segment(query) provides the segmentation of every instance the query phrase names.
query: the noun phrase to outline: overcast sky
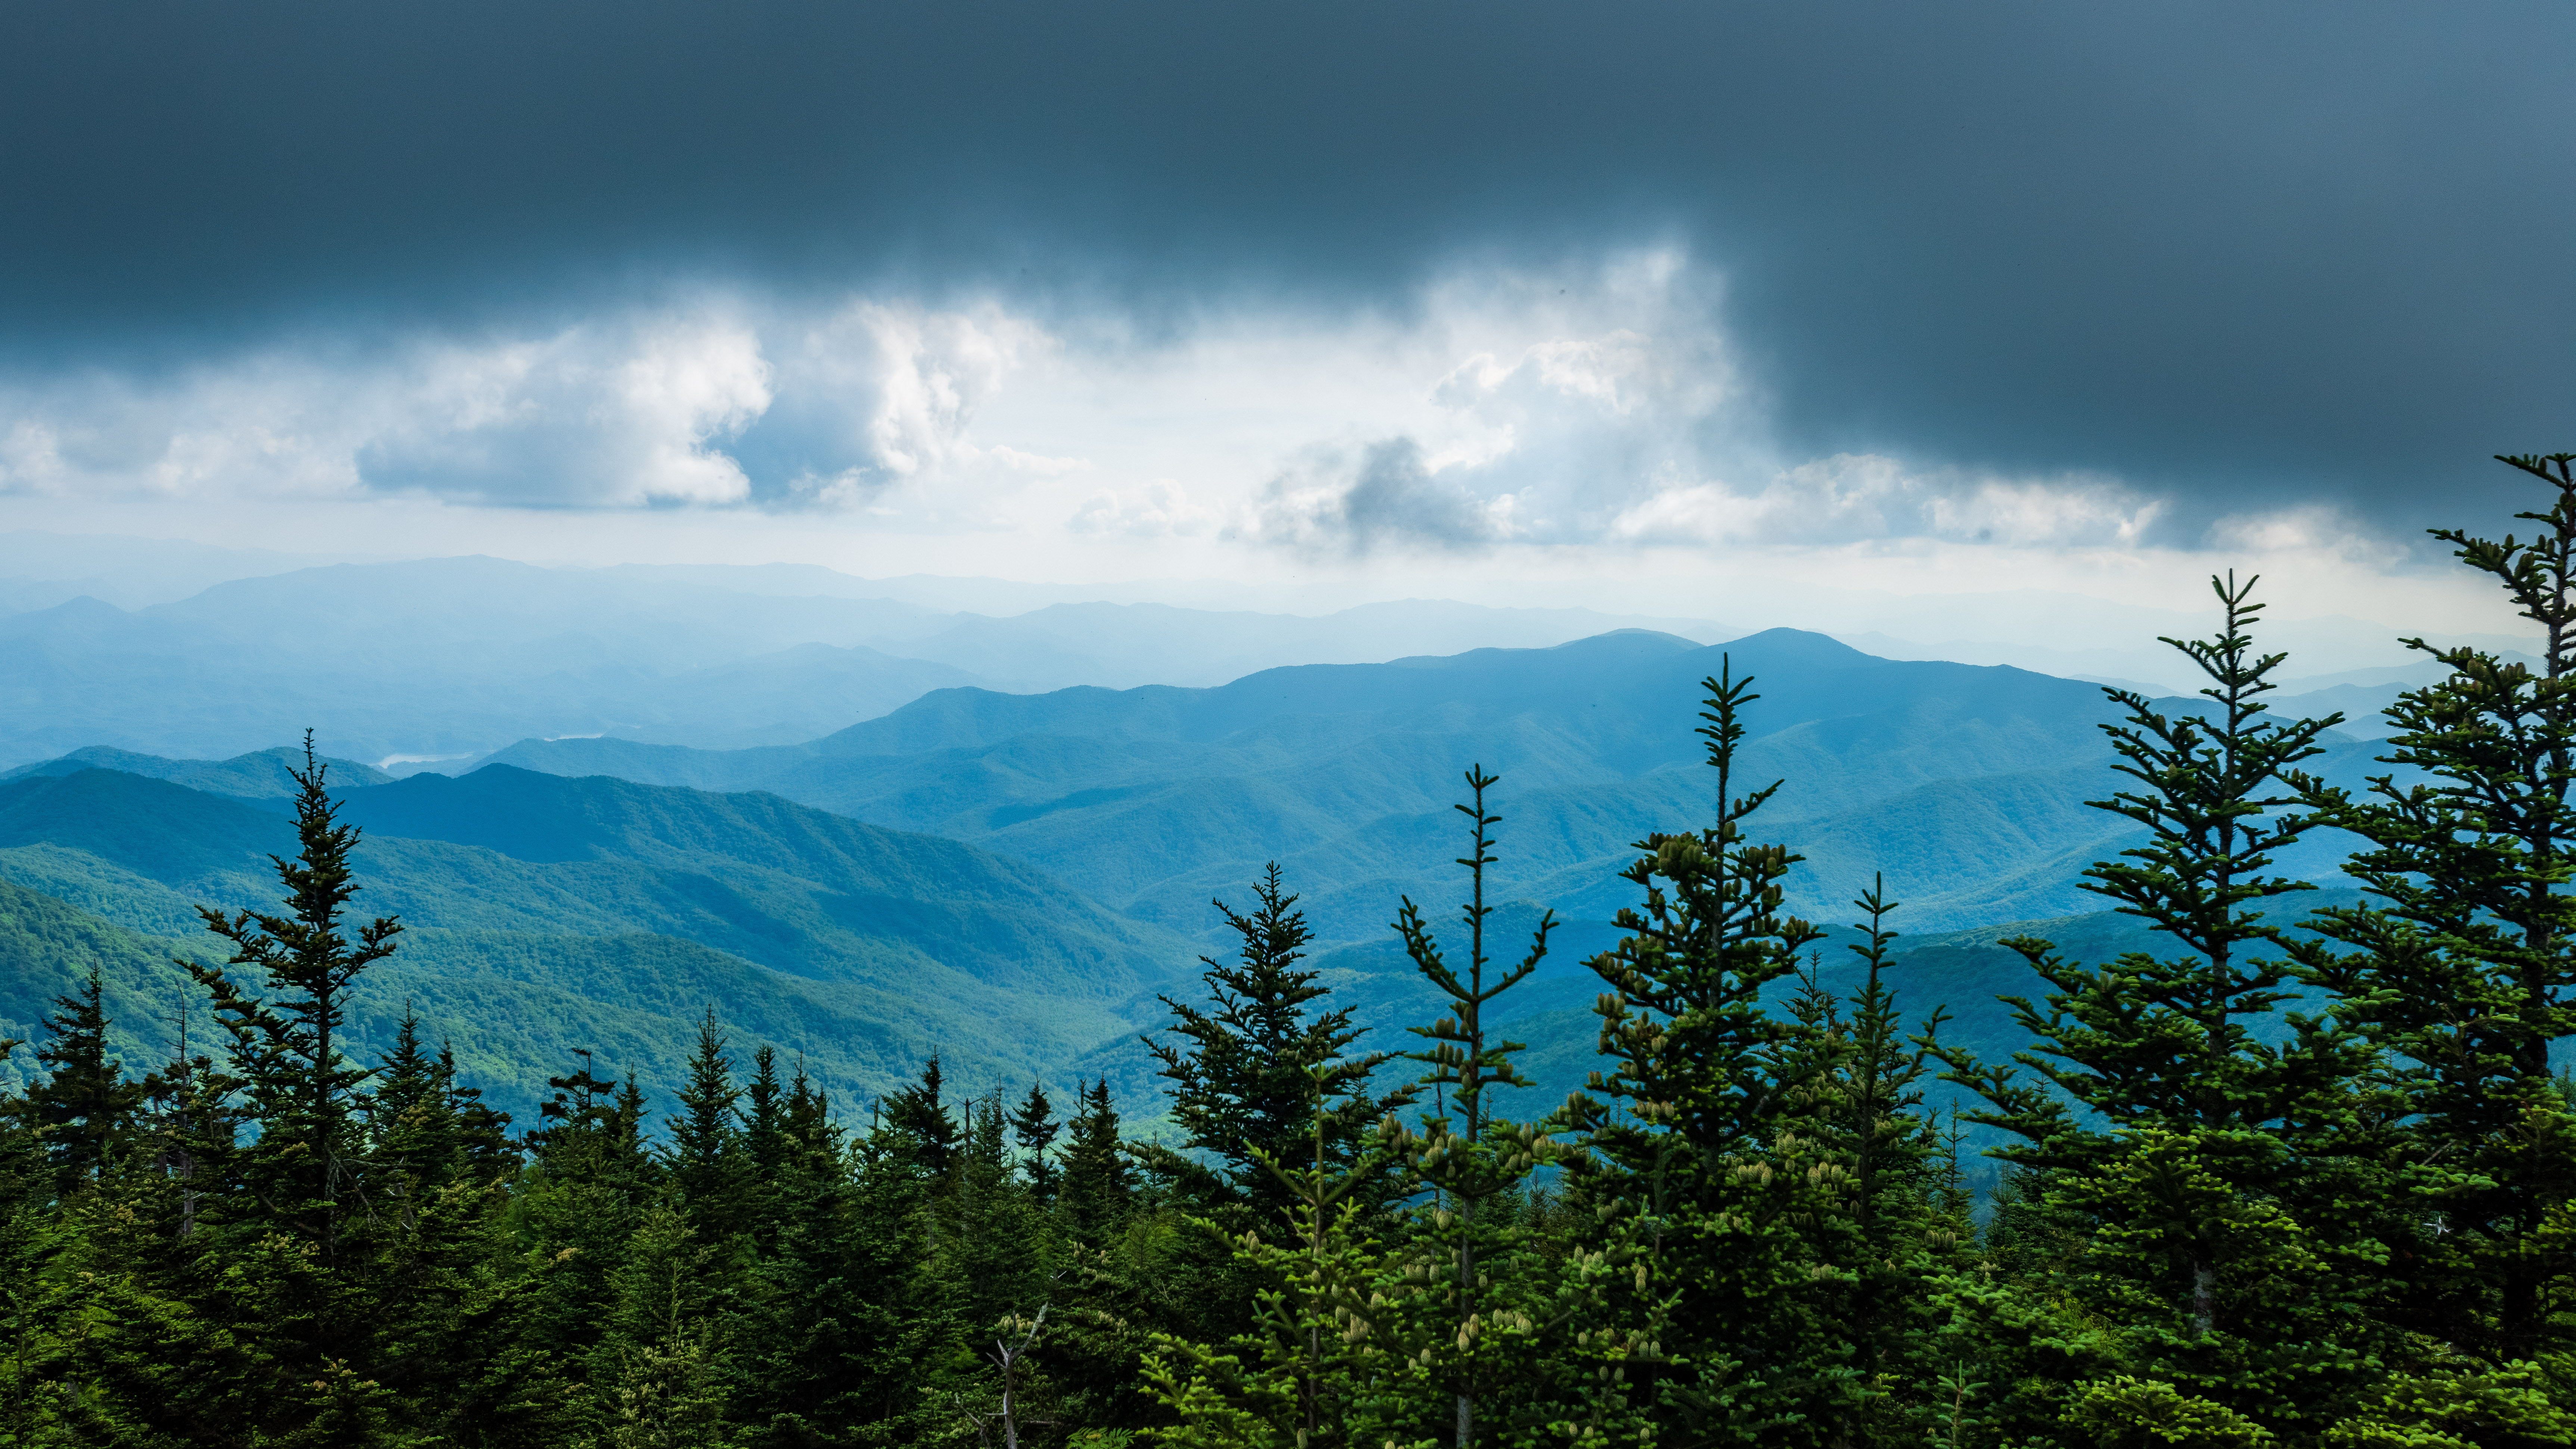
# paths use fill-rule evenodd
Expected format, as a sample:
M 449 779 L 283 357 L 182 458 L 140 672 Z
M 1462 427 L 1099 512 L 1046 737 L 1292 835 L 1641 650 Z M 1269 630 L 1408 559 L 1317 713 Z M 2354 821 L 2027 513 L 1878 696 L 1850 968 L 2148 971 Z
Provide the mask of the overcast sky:
M 482 551 L 544 559 L 805 559 L 864 573 L 1344 580 L 1361 591 L 1459 593 L 1518 579 L 1632 608 L 1651 579 L 1962 589 L 2035 584 L 2155 600 L 2213 563 L 2272 568 L 2319 607 L 2474 610 L 2417 540 L 2428 523 L 2500 527 L 2529 498 L 2489 453 L 2575 448 L 2576 15 L 2563 4 L 1383 4 L 203 4 L 12 5 L 0 29 L 0 526 L 128 532 L 356 553 Z

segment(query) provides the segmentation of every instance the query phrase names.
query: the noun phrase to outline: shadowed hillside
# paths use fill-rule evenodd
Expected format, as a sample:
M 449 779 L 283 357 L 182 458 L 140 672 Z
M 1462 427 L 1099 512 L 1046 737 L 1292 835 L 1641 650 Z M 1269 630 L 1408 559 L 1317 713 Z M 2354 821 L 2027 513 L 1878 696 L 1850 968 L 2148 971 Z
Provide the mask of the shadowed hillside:
M 2085 863 L 2120 849 L 2125 823 L 2084 805 L 2115 787 L 2099 725 L 2115 715 L 2098 686 L 2008 668 L 1876 659 L 1816 634 L 1777 629 L 1712 648 L 1649 632 L 1620 632 L 1543 650 L 1482 650 L 1451 657 L 1266 671 L 1215 689 L 1066 690 L 1032 697 L 950 689 L 810 744 L 728 753 L 605 740 L 525 742 L 494 757 L 526 768 L 778 794 L 891 827 L 935 831 L 1034 861 L 1131 915 L 1193 933 L 1209 928 L 1205 900 L 1280 858 L 1327 940 L 1362 940 L 1381 931 L 1397 894 L 1436 890 L 1460 769 L 1474 761 L 1503 775 L 1502 886 L 1576 918 L 1606 919 L 1628 898 L 1615 873 L 1643 832 L 1701 824 L 1713 789 L 1694 733 L 1700 679 L 1726 666 L 1759 682 L 1746 761 L 1753 777 L 1790 781 L 1763 818 L 1811 860 L 1792 887 L 1802 909 L 1836 910 L 1878 870 L 1911 906 L 1909 928 L 1946 929 L 2085 911 L 2094 903 L 2072 885 Z M 2368 747 L 2345 741 L 2329 768 L 2360 764 Z
M 842 1094 L 880 1092 L 937 1050 L 969 1081 L 1007 1080 L 1074 1057 L 1131 1029 L 1130 1003 L 1164 982 L 1187 955 L 1158 930 L 1119 919 L 1026 867 L 956 842 L 875 828 L 768 796 L 721 796 L 601 779 L 574 781 L 495 766 L 460 780 L 434 776 L 347 792 L 345 816 L 369 832 L 357 855 L 363 914 L 398 913 L 410 928 L 390 966 L 367 977 L 360 1041 L 381 1045 L 406 998 L 470 1057 L 490 1052 L 504 1099 L 525 1105 L 573 1047 L 596 1047 L 603 1063 L 668 1060 L 704 1008 L 813 1061 L 817 1075 Z M 291 822 L 270 809 L 134 775 L 96 769 L 0 783 L 0 877 L 57 899 L 168 989 L 142 1020 L 161 1043 L 182 991 L 166 954 L 209 949 L 192 907 L 273 909 L 276 890 L 265 856 L 292 848 Z M 32 1021 L 62 970 L 10 972 L 0 1020 Z

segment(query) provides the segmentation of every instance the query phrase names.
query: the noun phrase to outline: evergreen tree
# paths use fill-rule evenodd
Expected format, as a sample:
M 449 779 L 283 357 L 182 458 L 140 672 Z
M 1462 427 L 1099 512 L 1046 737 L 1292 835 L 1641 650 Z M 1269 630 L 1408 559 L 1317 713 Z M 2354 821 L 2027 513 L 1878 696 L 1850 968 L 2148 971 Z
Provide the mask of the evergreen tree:
M 997 1100 L 966 1105 L 967 1126 L 956 1163 L 955 1179 L 944 1201 L 945 1221 L 940 1240 L 943 1276 L 957 1288 L 962 1321 L 979 1342 L 1005 1318 L 1030 1315 L 1038 1309 L 1049 1256 L 1041 1219 L 1025 1185 L 1014 1178 L 1006 1134 L 1006 1116 Z
M 446 1109 L 455 1122 L 460 1157 L 459 1170 L 474 1181 L 488 1183 L 517 1170 L 521 1158 L 508 1135 L 511 1116 L 482 1102 L 482 1088 L 464 1086 L 451 1042 L 442 1042 L 435 1078 L 446 1099 Z
M 919 1081 L 884 1099 L 886 1125 L 906 1140 L 920 1167 L 934 1180 L 944 1180 L 951 1171 L 960 1142 L 960 1130 L 942 1099 L 944 1081 L 939 1056 L 934 1053 L 928 1060 Z
M 2353 1178 L 2354 1079 L 2367 1067 L 2368 1049 L 2331 1021 L 2287 1012 L 2279 931 L 2253 906 L 2312 887 L 2263 873 L 2273 854 L 2315 827 L 2315 817 L 2284 813 L 2283 779 L 2338 719 L 2274 722 L 2259 698 L 2284 655 L 2257 653 L 2249 632 L 2261 609 L 2232 577 L 2212 580 L 2224 623 L 2209 641 L 2167 640 L 2209 678 L 2206 713 L 2165 716 L 2132 691 L 2107 691 L 2130 715 L 2106 728 L 2131 787 L 2095 805 L 2146 827 L 2147 842 L 2087 871 L 2087 883 L 2185 948 L 2174 958 L 2135 953 L 2093 970 L 2065 962 L 2045 940 L 2007 940 L 2051 987 L 2044 1013 L 2025 999 L 2005 998 L 2038 1046 L 2015 1057 L 2046 1085 L 1945 1052 L 1952 1074 L 1989 1101 L 1976 1118 L 2023 1139 L 1997 1155 L 2048 1174 L 2054 1202 L 2091 1227 L 2078 1279 L 2100 1311 L 2126 1325 L 2125 1347 L 2144 1374 L 2274 1431 L 2316 1415 L 2367 1376 L 2378 1348 L 2355 1266 L 2381 1253 L 2371 1180 Z M 2089 1402 L 2096 1417 L 2130 1401 L 2117 1396 Z M 2277 1020 L 2288 1034 L 2275 1046 L 2261 1028 Z
M 793 1145 L 790 1134 L 788 1093 L 778 1078 L 775 1050 L 764 1043 L 754 1051 L 752 1077 L 744 1089 L 741 1136 L 742 1154 L 751 1178 L 743 1192 L 745 1226 L 756 1236 L 763 1251 L 773 1250 L 778 1195 L 786 1189 Z
M 124 1079 L 121 1062 L 109 1054 L 101 973 L 93 965 L 72 996 L 54 998 L 55 1011 L 43 1019 L 48 1038 L 36 1055 L 50 1075 L 26 1093 L 26 1105 L 52 1168 L 56 1192 L 67 1194 L 105 1170 L 115 1149 L 128 1135 L 135 1109 L 145 1096 L 143 1084 Z
M 1462 906 L 1463 958 L 1454 966 L 1410 897 L 1401 899 L 1395 929 L 1418 973 L 1447 999 L 1447 1013 L 1427 1026 L 1410 1028 L 1428 1044 L 1412 1054 L 1439 1109 L 1414 1131 L 1389 1118 L 1380 1135 L 1412 1184 L 1431 1196 L 1414 1209 L 1411 1238 L 1394 1278 L 1355 1313 L 1408 1374 L 1436 1392 L 1436 1423 L 1455 1449 L 1549 1432 L 1636 1432 L 1622 1392 L 1587 1373 L 1595 1360 L 1621 1361 L 1644 1341 L 1609 1331 L 1585 1273 L 1606 1263 L 1597 1253 L 1568 1260 L 1542 1251 L 1509 1210 L 1536 1168 L 1559 1158 L 1552 1119 L 1516 1124 L 1495 1111 L 1494 1091 L 1532 1086 L 1511 1061 L 1525 1046 L 1488 1033 L 1485 1011 L 1497 998 L 1535 973 L 1546 953 L 1555 917 L 1543 913 L 1525 956 L 1505 970 L 1488 956 L 1486 870 L 1497 861 L 1487 792 L 1500 781 L 1478 766 L 1464 773 L 1471 801 L 1454 807 L 1469 821 L 1469 900 Z M 1401 1433 L 1430 1426 L 1399 1409 L 1387 1429 Z
M 2531 1359 L 2568 1341 L 2551 1327 L 2553 1277 L 2540 1246 L 2546 1224 L 2576 1196 L 2576 1128 L 2550 1076 L 2549 1047 L 2576 1029 L 2576 806 L 2576 472 L 2576 454 L 2501 458 L 2554 494 L 2546 510 L 2514 515 L 2538 526 L 2532 539 L 2487 540 L 2456 529 L 2433 529 L 2468 567 L 2490 577 L 2544 636 L 2538 669 L 2479 650 L 2405 641 L 2451 671 L 2443 681 L 2405 693 L 2387 713 L 2394 729 L 2381 762 L 2410 773 L 2375 776 L 2360 796 L 2302 777 L 2301 800 L 2321 820 L 2368 842 L 2345 867 L 2377 899 L 2359 908 L 2320 911 L 2310 923 L 2327 940 L 2297 949 L 2303 979 L 2337 996 L 2337 1013 L 2378 1050 L 2383 1086 L 2392 1103 L 2388 1151 L 2412 1231 L 2391 1266 L 2402 1321 L 2419 1333 L 2502 1360 Z
M 647 1210 L 638 1224 L 630 1253 L 614 1274 L 606 1324 L 588 1376 L 598 1390 L 604 1442 L 618 1449 L 725 1449 L 740 1439 L 726 1418 L 733 1394 L 736 1323 L 726 1311 L 728 1296 L 722 1289 L 724 1254 L 701 1241 L 687 1214 L 666 1203 Z
M 264 1215 L 314 1244 L 326 1268 L 337 1260 L 346 1223 L 342 1201 L 359 1186 L 361 1145 L 353 1123 L 356 1090 L 371 1073 L 348 1062 L 339 1050 L 351 986 L 365 970 L 394 952 L 393 939 L 403 928 L 394 917 L 378 918 L 349 935 L 342 925 L 342 911 L 359 889 L 349 863 L 361 831 L 337 821 L 338 804 L 326 791 L 327 772 L 306 732 L 303 770 L 289 770 L 298 787 L 294 816 L 300 852 L 293 860 L 270 857 L 286 894 L 286 914 L 199 912 L 208 930 L 234 947 L 227 966 L 253 968 L 270 997 L 253 996 L 223 968 L 179 962 L 211 995 L 260 1132 L 254 1145 L 240 1155 L 235 1169 Z
M 748 1226 L 754 1205 L 745 1140 L 736 1106 L 743 1094 L 732 1079 L 732 1062 L 710 1006 L 704 1016 L 685 1084 L 678 1093 L 680 1110 L 669 1119 L 669 1140 L 664 1156 L 670 1181 L 703 1243 L 716 1244 Z
M 1381 1385 L 1399 1376 L 1375 1323 L 1385 1307 L 1386 1249 L 1371 1228 L 1379 1215 L 1363 1208 L 1392 1156 L 1380 1149 L 1337 1169 L 1324 1153 L 1326 1135 L 1319 1121 L 1308 1163 L 1271 1163 L 1293 1195 L 1292 1236 L 1280 1240 L 1253 1229 L 1236 1237 L 1233 1253 L 1253 1281 L 1278 1285 L 1256 1291 L 1252 1330 L 1219 1347 L 1167 1332 L 1158 1334 L 1140 1372 L 1154 1399 L 1177 1424 L 1158 1436 L 1179 1449 L 1237 1449 L 1254 1445 L 1317 1449 L 1371 1443 L 1390 1406 Z M 1310 1071 L 1320 1117 L 1329 1066 L 1318 1062 Z
M 1285 893 L 1276 861 L 1253 887 L 1257 906 L 1248 914 L 1211 902 L 1241 941 L 1233 960 L 1203 957 L 1210 1008 L 1159 997 L 1176 1019 L 1169 1042 L 1144 1038 L 1171 1087 L 1172 1112 L 1187 1145 L 1222 1164 L 1213 1174 L 1166 1148 L 1152 1154 L 1158 1174 L 1197 1186 L 1210 1203 L 1248 1206 L 1257 1222 L 1277 1223 L 1291 1202 L 1287 1188 L 1267 1163 L 1305 1161 L 1307 1137 L 1322 1130 L 1326 1159 L 1341 1165 L 1357 1160 L 1367 1128 L 1411 1099 L 1410 1091 L 1371 1095 L 1369 1076 L 1394 1053 L 1345 1055 L 1367 1029 L 1353 1025 L 1351 1008 L 1308 1011 L 1326 992 L 1315 971 L 1296 969 L 1312 936 L 1295 896 Z M 1317 1114 L 1313 1068 L 1326 1064 L 1324 1110 Z
M 437 1187 L 457 1178 L 464 1165 L 462 1130 L 454 1110 L 441 1062 L 421 1048 L 417 1018 L 407 1003 L 392 1050 L 382 1058 L 373 1090 L 361 1105 L 369 1124 L 369 1156 L 378 1163 L 401 1172 L 424 1187 Z
M 1836 1062 L 1815 1028 L 1765 1010 L 1763 991 L 1798 972 L 1800 952 L 1822 933 L 1783 910 L 1783 880 L 1801 856 L 1748 838 L 1748 821 L 1782 788 L 1778 782 L 1738 794 L 1746 709 L 1760 698 L 1723 660 L 1720 675 L 1705 680 L 1701 735 L 1716 778 L 1716 823 L 1699 831 L 1649 834 L 1623 876 L 1644 891 L 1642 906 L 1618 913 L 1624 940 L 1588 963 L 1611 989 L 1600 1001 L 1600 1046 L 1610 1065 L 1590 1081 L 1607 1103 L 1579 1093 L 1567 1110 L 1586 1129 L 1590 1152 L 1568 1164 L 1575 1203 L 1603 1216 L 1593 1238 L 1605 1251 L 1624 1246 L 1642 1255 L 1642 1283 L 1627 1301 L 1627 1321 L 1647 1327 L 1666 1362 L 1635 1367 L 1661 1406 L 1664 1436 L 1687 1442 L 1822 1443 L 1864 1400 L 1847 1331 L 1825 1289 L 1835 1276 L 1818 1248 L 1817 1229 L 1843 1211 L 1845 1167 L 1815 1134 L 1798 1132 L 1807 1097 Z
M 1069 1125 L 1070 1140 L 1064 1155 L 1060 1202 L 1069 1235 L 1080 1242 L 1097 1246 L 1125 1222 L 1133 1206 L 1133 1184 L 1120 1139 L 1119 1119 L 1104 1077 L 1079 1089 L 1080 1109 Z
M 588 1365 L 599 1343 L 615 1289 L 614 1282 L 645 1211 L 659 1200 L 658 1169 L 642 1138 L 646 1104 L 631 1074 L 622 1085 L 595 1074 L 593 1053 L 577 1049 L 580 1067 L 569 1075 L 547 1078 L 552 1095 L 540 1108 L 540 1127 L 526 1136 L 529 1169 L 516 1184 L 512 1215 L 523 1250 L 546 1266 L 531 1287 L 531 1340 L 553 1360 Z
M 1033 1079 L 1028 1093 L 1010 1121 L 1021 1156 L 1021 1170 L 1025 1175 L 1034 1201 L 1041 1207 L 1050 1206 L 1054 1200 L 1059 1174 L 1058 1167 L 1047 1159 L 1047 1152 L 1063 1128 L 1052 1116 L 1052 1107 L 1041 1083 Z
M 1865 914 L 1864 939 L 1847 947 L 1864 965 L 1863 979 L 1847 998 L 1837 999 L 1809 975 L 1792 1007 L 1795 1017 L 1818 1036 L 1829 1070 L 1794 1094 L 1805 1123 L 1847 1175 L 1840 1212 L 1821 1224 L 1815 1240 L 1836 1272 L 1827 1295 L 1841 1298 L 1834 1315 L 1846 1326 L 1856 1384 L 1866 1396 L 1850 1408 L 1842 1436 L 1851 1443 L 1901 1438 L 1925 1365 L 1917 1352 L 1933 1328 L 1933 1302 L 1945 1275 L 1958 1271 L 1974 1238 L 1972 1204 L 1957 1157 L 1956 1126 L 1946 1140 L 1923 1110 L 1923 1084 L 1935 1071 L 1934 1049 L 1945 1012 L 1936 1008 L 1910 1043 L 1888 971 L 1894 933 L 1886 924 L 1898 903 L 1888 900 L 1882 876 L 1853 904 Z

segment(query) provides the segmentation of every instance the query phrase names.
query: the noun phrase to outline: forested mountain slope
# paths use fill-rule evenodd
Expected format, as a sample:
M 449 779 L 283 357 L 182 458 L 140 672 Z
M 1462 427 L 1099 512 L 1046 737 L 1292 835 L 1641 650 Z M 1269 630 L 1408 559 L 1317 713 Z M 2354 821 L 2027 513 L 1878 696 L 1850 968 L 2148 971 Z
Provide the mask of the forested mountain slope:
M 1189 958 L 1171 937 L 1103 911 L 1040 873 L 958 842 L 879 829 L 765 795 L 722 796 L 601 779 L 571 781 L 495 766 L 460 780 L 433 776 L 347 792 L 345 816 L 369 832 L 357 857 L 364 914 L 399 914 L 409 927 L 393 960 L 364 980 L 360 1042 L 382 1045 L 407 998 L 496 1088 L 503 1105 L 526 1106 L 576 1047 L 597 1049 L 602 1067 L 671 1061 L 704 1009 L 811 1061 L 817 1076 L 843 1095 L 879 1092 L 944 1051 L 969 1081 L 1008 1080 L 1069 1061 L 1138 1025 L 1131 1010 Z M 121 772 L 91 770 L 0 782 L 0 876 L 79 912 L 81 930 L 117 941 L 117 961 L 157 963 L 170 952 L 210 949 L 192 907 L 274 909 L 276 889 L 266 856 L 292 848 L 291 822 L 271 809 Z M 65 973 L 61 963 L 0 974 L 0 1034 L 21 1035 Z M 183 993 L 177 968 L 152 963 L 141 969 L 151 1004 L 124 1019 L 159 1051 Z
M 1725 667 L 1759 681 L 1745 766 L 1756 782 L 1787 781 L 1764 820 L 1811 859 L 1791 887 L 1797 904 L 1831 918 L 1878 871 L 1910 906 L 1909 929 L 1950 929 L 2089 910 L 2095 902 L 2072 884 L 2086 863 L 2119 849 L 2125 823 L 2083 804 L 2115 788 L 2100 724 L 2115 715 L 2098 686 L 2007 668 L 1876 659 L 1816 634 L 1776 629 L 1717 647 L 1647 632 L 1619 632 L 1543 650 L 1482 650 L 1456 656 L 1265 671 L 1216 689 L 1067 690 L 1033 697 L 944 689 L 887 715 L 804 745 L 722 753 L 601 740 L 526 741 L 493 758 L 533 769 L 736 790 L 759 788 L 886 826 L 938 832 L 1031 860 L 1138 918 L 1204 932 L 1207 898 L 1279 858 L 1326 940 L 1361 940 L 1381 931 L 1400 892 L 1438 899 L 1460 769 L 1475 762 L 1504 776 L 1500 884 L 1572 916 L 1606 919 L 1627 899 L 1615 873 L 1642 834 L 1704 822 L 1715 782 L 1699 761 L 1698 680 Z M 2350 773 L 2369 748 L 2345 741 L 2324 765 Z
M 504 1101 L 527 1102 L 548 1061 L 589 1046 L 606 1062 L 671 1060 L 687 1020 L 710 1004 L 746 1032 L 811 1055 L 838 1089 L 877 1092 L 940 1051 L 972 1091 L 1040 1072 L 1105 1071 L 1145 1116 L 1159 1087 L 1132 1033 L 1165 1017 L 1155 993 L 1223 928 L 1210 898 L 1240 901 L 1265 861 L 1278 858 L 1317 928 L 1328 977 L 1371 1024 L 1393 1031 L 1428 1009 L 1387 928 L 1406 895 L 1445 933 L 1459 895 L 1458 769 L 1473 761 L 1504 774 L 1497 888 L 1519 930 L 1550 906 L 1568 923 L 1548 964 L 1511 1005 L 1550 1097 L 1582 1080 L 1597 982 L 1584 965 L 1636 891 L 1617 876 L 1642 834 L 1705 823 L 1715 784 L 1694 734 L 1701 676 L 1724 668 L 1759 680 L 1740 788 L 1784 780 L 1762 828 L 1810 857 L 1791 877 L 1794 907 L 1831 926 L 1851 920 L 1850 898 L 1883 871 L 1910 964 L 1897 981 L 1910 1011 L 1948 1003 L 1981 1046 L 2017 1044 L 1993 994 L 2029 984 L 2017 959 L 1991 944 L 1999 925 L 2097 911 L 2078 875 L 2127 843 L 2126 822 L 2083 804 L 2117 787 L 2098 725 L 2112 713 L 2097 687 L 2011 669 L 1880 660 L 1812 634 L 1779 630 L 1713 649 L 1657 633 L 1621 632 L 1555 648 L 1268 671 L 1219 688 L 1074 689 L 1036 697 L 958 688 L 804 746 L 704 752 L 607 740 L 530 742 L 459 778 L 335 768 L 347 819 L 366 828 L 364 909 L 399 912 L 412 927 L 394 966 L 371 978 L 361 1037 L 375 1041 L 407 998 L 489 1058 Z M 149 937 L 144 959 L 204 939 L 192 903 L 260 907 L 274 894 L 265 859 L 285 841 L 280 751 L 205 763 L 87 750 L 0 781 L 0 875 Z M 2338 846 L 2321 837 L 2284 858 L 2281 868 L 2337 886 Z M 2097 918 L 2050 925 L 2105 948 L 2136 933 Z M 2325 763 L 2347 778 L 2367 767 L 2370 747 L 2345 741 Z M 28 1021 L 45 991 L 20 984 L 0 1015 Z

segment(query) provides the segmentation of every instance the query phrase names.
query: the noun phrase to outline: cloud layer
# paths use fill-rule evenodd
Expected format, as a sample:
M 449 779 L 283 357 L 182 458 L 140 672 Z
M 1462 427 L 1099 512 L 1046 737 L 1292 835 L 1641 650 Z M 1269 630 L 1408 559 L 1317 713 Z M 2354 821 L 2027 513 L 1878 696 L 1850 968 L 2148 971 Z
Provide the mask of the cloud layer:
M 161 0 L 116 7 L 18 6 L 0 19 L 0 298 L 19 392 L 93 366 L 117 373 L 148 415 L 225 359 L 426 368 L 448 339 L 463 424 L 384 443 L 383 468 L 489 480 L 551 447 L 565 498 L 826 498 L 931 466 L 1027 338 L 939 334 L 985 300 L 1048 334 L 1174 335 L 1239 306 L 1388 314 L 1419 306 L 1444 277 L 1660 246 L 1725 279 L 1722 333 L 1791 464 L 1841 455 L 1895 457 L 1924 476 L 2118 477 L 2199 526 L 2240 506 L 2335 505 L 2409 528 L 2484 479 L 2487 452 L 2563 444 L 2576 317 L 2561 241 L 2576 222 L 2576 149 L 2557 94 L 2576 47 L 2576 16 L 2561 6 L 1892 4 L 1568 6 L 1525 0 L 1218 8 L 1162 0 L 1035 8 L 986 0 L 908 9 L 787 0 L 743 12 L 670 2 L 390 7 L 293 0 L 246 9 Z M 655 353 L 647 332 L 675 286 L 823 311 L 812 346 L 760 321 L 761 364 L 695 332 Z M 1604 362 L 1607 335 L 1563 333 L 1566 356 L 1500 354 L 1464 375 L 1488 417 Z M 137 443 L 8 431 L 13 477 L 32 474 Z M 545 398 L 633 421 L 603 450 Z M 244 465 L 228 436 L 171 465 L 184 476 Z M 280 444 L 263 457 L 319 488 L 333 466 Z M 821 404 L 850 366 L 871 380 L 856 410 Z M 913 382 L 863 358 L 868 346 L 923 356 Z M 852 294 L 916 318 L 854 318 Z M 1450 476 L 1441 446 L 1422 440 L 1425 477 Z M 1370 439 L 1344 440 L 1355 487 Z

